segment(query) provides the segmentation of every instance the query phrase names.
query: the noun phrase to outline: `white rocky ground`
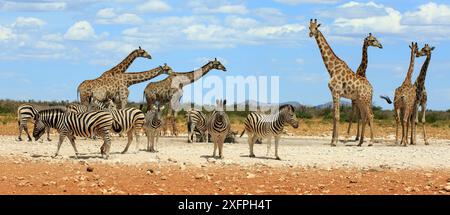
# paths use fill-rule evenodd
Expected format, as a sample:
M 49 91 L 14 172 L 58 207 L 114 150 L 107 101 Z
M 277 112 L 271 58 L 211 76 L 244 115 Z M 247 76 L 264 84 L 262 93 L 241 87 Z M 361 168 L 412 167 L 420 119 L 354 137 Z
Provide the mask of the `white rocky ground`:
M 424 168 L 439 169 L 450 169 L 450 140 L 431 140 L 431 145 L 426 146 L 421 142 L 415 146 L 402 147 L 394 145 L 391 140 L 381 140 L 370 148 L 365 143 L 363 147 L 356 147 L 356 142 L 342 143 L 335 147 L 329 146 L 330 138 L 318 137 L 295 137 L 283 138 L 280 143 L 279 154 L 281 161 L 273 160 L 274 143 L 269 157 L 265 157 L 267 144 L 255 145 L 255 153 L 257 158 L 248 158 L 248 147 L 246 137 L 238 138 L 239 143 L 233 144 L 224 144 L 224 160 L 210 158 L 213 150 L 213 145 L 204 143 L 187 144 L 185 136 L 175 138 L 161 137 L 157 147 L 158 153 L 151 153 L 143 151 L 146 146 L 146 137 L 141 137 L 140 144 L 141 151 L 135 153 L 135 143 L 132 144 L 127 154 L 120 154 L 126 143 L 126 138 L 113 137 L 111 156 L 108 160 L 100 159 L 99 150 L 102 140 L 86 140 L 77 137 L 76 144 L 81 155 L 78 161 L 73 158 L 74 152 L 67 138 L 61 147 L 60 156 L 55 159 L 49 158 L 56 151 L 57 135 L 52 135 L 53 142 L 18 142 L 14 136 L 0 136 L 0 156 L 22 156 L 27 160 L 47 160 L 53 162 L 71 161 L 76 162 L 80 161 L 129 164 L 140 164 L 149 162 L 170 163 L 199 166 L 204 165 L 226 165 L 231 164 L 248 165 L 259 164 L 271 166 L 287 166 L 323 168 L 327 169 L 344 167 L 351 168 L 381 168 L 420 169 Z

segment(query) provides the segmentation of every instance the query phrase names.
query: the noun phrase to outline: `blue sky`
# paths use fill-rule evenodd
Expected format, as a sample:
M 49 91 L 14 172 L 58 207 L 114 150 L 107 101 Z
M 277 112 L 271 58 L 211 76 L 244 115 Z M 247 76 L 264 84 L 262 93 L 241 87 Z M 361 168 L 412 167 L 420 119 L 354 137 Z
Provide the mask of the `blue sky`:
M 406 1 L 284 0 L 141 0 L 86 0 L 0 1 L 0 98 L 50 100 L 76 100 L 76 88 L 83 80 L 95 78 L 119 62 L 132 50 L 141 46 L 153 55 L 153 60 L 137 59 L 128 71 L 143 71 L 167 62 L 176 72 L 190 71 L 203 65 L 207 60 L 216 57 L 222 60 L 228 70 L 226 74 L 218 71 L 210 73 L 224 78 L 228 75 L 241 75 L 280 76 L 280 101 L 298 101 L 304 104 L 315 105 L 329 102 L 331 98 L 327 85 L 328 75 L 314 39 L 308 37 L 308 23 L 310 18 L 317 18 L 322 24 L 321 29 L 337 55 L 348 63 L 351 68 L 356 69 L 360 63 L 363 38 L 371 31 L 385 47 L 381 50 L 370 47 L 367 75 L 374 88 L 374 103 L 385 108 L 392 108 L 377 97 L 381 94 L 391 95 L 404 79 L 409 63 L 409 43 L 416 40 L 421 47 L 425 42 L 435 47 L 427 77 L 428 108 L 443 110 L 450 108 L 450 76 L 448 54 L 450 47 L 450 4 L 446 1 L 434 1 L 410 0 Z M 147 82 L 130 87 L 130 101 L 141 101 L 143 90 Z M 414 81 L 425 58 L 416 59 Z

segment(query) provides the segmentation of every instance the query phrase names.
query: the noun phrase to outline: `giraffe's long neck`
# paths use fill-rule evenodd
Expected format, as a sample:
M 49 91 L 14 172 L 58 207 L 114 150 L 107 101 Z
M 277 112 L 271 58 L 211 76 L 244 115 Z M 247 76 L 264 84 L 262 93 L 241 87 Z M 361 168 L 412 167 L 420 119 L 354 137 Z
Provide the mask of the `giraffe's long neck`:
M 404 83 L 403 81 L 402 85 L 411 85 L 411 80 L 413 71 L 414 71 L 415 55 L 414 50 L 411 50 L 410 64 L 409 67 L 407 74 L 407 76 L 405 78 Z
M 138 56 L 138 51 L 136 50 L 132 52 L 127 56 L 127 57 L 114 67 L 106 72 L 104 73 L 110 75 L 114 75 L 122 73 L 124 73 Z
M 341 61 L 336 55 L 331 48 L 323 35 L 319 30 L 318 33 L 315 37 L 317 43 L 321 53 L 323 60 L 324 63 L 331 77 L 333 77 L 334 76 L 336 72 L 334 68 L 336 66 L 336 62 Z
M 176 73 L 175 77 L 176 76 L 181 77 L 185 77 L 186 79 L 187 80 L 182 80 L 183 84 L 189 84 L 194 82 L 202 77 L 208 73 L 212 68 L 209 62 L 208 64 L 207 64 L 196 70 L 190 72 L 182 73 Z
M 362 59 L 360 65 L 357 70 L 356 74 L 362 77 L 366 77 L 366 71 L 368 63 L 368 53 L 367 55 L 368 49 L 368 45 L 365 41 L 364 43 L 362 53 Z
M 125 83 L 128 87 L 132 85 L 144 82 L 162 74 L 163 72 L 163 68 L 159 67 L 157 67 L 150 70 L 141 72 L 125 73 L 123 74 Z
M 425 80 L 429 64 L 431 58 L 431 54 L 428 54 L 426 59 L 423 65 L 422 66 L 420 73 L 415 82 L 415 84 L 418 88 L 423 90 L 425 85 Z

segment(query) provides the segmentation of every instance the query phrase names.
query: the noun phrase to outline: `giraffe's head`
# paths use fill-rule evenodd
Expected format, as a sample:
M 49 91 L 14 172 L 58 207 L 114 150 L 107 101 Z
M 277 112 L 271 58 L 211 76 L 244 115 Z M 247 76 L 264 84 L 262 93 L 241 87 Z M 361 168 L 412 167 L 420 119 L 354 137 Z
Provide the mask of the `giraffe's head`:
M 432 54 L 431 53 L 435 48 L 436 47 L 431 47 L 427 44 L 425 44 L 425 45 L 421 50 L 416 53 L 416 57 L 428 56 Z
M 138 57 L 144 57 L 142 58 L 152 59 L 151 55 L 146 51 L 139 46 L 139 49 L 136 50 L 138 55 Z
M 161 74 L 165 74 L 170 75 L 174 74 L 174 72 L 170 66 L 168 66 L 165 62 L 164 65 L 160 66 L 161 71 L 162 70 Z
M 376 37 L 371 34 L 373 33 L 369 33 L 369 36 L 366 37 L 364 41 L 364 43 L 368 45 L 369 46 L 377 47 L 381 49 L 383 48 L 382 44 L 378 41 Z
M 416 55 L 418 52 L 418 46 L 417 42 L 412 42 L 410 46 L 409 44 L 409 46 L 413 55 Z
M 315 37 L 317 36 L 319 31 L 318 28 L 322 25 L 317 23 L 317 19 L 310 19 L 309 29 L 310 31 L 309 36 L 312 37 L 314 36 Z
M 216 57 L 214 61 L 210 61 L 209 64 L 211 65 L 212 69 L 222 70 L 223 71 L 227 71 L 224 65 L 218 60 L 217 59 Z

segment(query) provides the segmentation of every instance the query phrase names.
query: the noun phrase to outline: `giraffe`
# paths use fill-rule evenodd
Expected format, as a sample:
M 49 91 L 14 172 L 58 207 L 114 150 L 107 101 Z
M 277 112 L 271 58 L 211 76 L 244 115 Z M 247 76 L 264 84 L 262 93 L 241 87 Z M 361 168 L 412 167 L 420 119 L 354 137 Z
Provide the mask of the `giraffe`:
M 183 92 L 182 88 L 187 85 L 192 83 L 207 74 L 210 70 L 214 69 L 219 70 L 226 71 L 226 69 L 221 62 L 216 59 L 209 62 L 200 68 L 196 70 L 189 72 L 175 72 L 171 75 L 161 81 L 149 83 L 146 87 L 144 91 L 144 96 L 147 102 L 147 108 L 149 111 L 154 104 L 158 101 L 160 105 L 167 104 L 168 110 L 168 116 L 166 122 L 168 123 L 169 119 L 171 120 L 172 128 L 172 134 L 177 135 L 177 131 L 175 123 L 175 119 L 176 113 L 174 106 L 181 98 Z
M 368 63 L 368 47 L 371 46 L 381 49 L 384 47 L 379 42 L 376 37 L 371 34 L 373 33 L 369 33 L 369 35 L 364 39 L 362 55 L 362 59 L 360 65 L 357 70 L 356 74 L 362 77 L 366 78 L 366 71 Z M 352 99 L 352 109 L 351 111 L 349 123 L 347 131 L 347 136 L 350 132 L 354 115 L 358 116 L 359 115 L 359 111 L 357 108 L 356 102 Z M 360 136 L 360 120 L 357 116 L 357 132 L 355 140 L 359 140 Z
M 418 123 L 418 115 L 419 117 L 418 109 L 420 105 L 421 107 L 422 116 L 421 120 L 424 139 L 425 145 L 429 144 L 427 140 L 425 125 L 426 120 L 425 119 L 426 107 L 427 99 L 427 95 L 425 87 L 425 80 L 432 52 L 436 47 L 431 47 L 427 44 L 426 44 L 421 50 L 416 53 L 416 57 L 426 56 L 426 59 L 423 64 L 420 73 L 415 82 L 414 85 L 416 88 L 416 95 L 412 117 L 412 120 L 415 120 L 415 122 L 411 122 L 411 140 L 410 144 L 415 145 L 416 143 L 416 123 Z
M 80 102 L 85 105 L 88 105 L 89 101 L 89 97 L 92 95 L 92 91 L 98 88 L 100 88 L 107 91 L 105 93 L 115 87 L 110 84 L 114 80 L 116 75 L 124 73 L 128 69 L 131 64 L 136 58 L 141 57 L 151 59 L 151 57 L 149 53 L 140 47 L 133 51 L 123 60 L 118 64 L 109 70 L 105 71 L 101 76 L 96 79 L 88 80 L 83 81 L 78 87 L 77 92 L 79 95 Z
M 364 141 L 365 126 L 367 122 L 371 131 L 371 140 L 368 146 L 371 146 L 373 142 L 373 138 L 372 127 L 373 123 L 372 104 L 372 86 L 365 78 L 357 75 L 351 70 L 345 62 L 338 57 L 336 55 L 331 48 L 323 35 L 318 28 L 322 25 L 317 23 L 317 19 L 313 20 L 311 18 L 309 26 L 310 31 L 309 36 L 315 38 L 321 53 L 324 64 L 328 71 L 330 78 L 328 85 L 332 95 L 333 101 L 334 116 L 333 121 L 333 129 L 331 146 L 335 146 L 338 141 L 338 129 L 340 117 L 340 96 L 349 99 L 354 100 L 360 112 L 360 116 L 362 120 L 361 137 L 358 146 L 362 145 Z
M 128 87 L 132 85 L 144 82 L 158 76 L 162 74 L 169 74 L 167 75 L 173 74 L 172 68 L 166 64 L 146 71 L 140 72 L 132 72 L 119 74 L 115 75 L 115 79 L 111 80 L 108 84 L 113 86 L 107 90 L 101 86 L 92 91 L 92 97 L 100 101 L 104 101 L 105 99 L 112 98 L 114 102 L 119 103 L 118 108 L 121 109 L 126 107 L 127 100 L 129 93 Z
M 394 103 L 394 115 L 396 122 L 396 139 L 395 141 L 398 145 L 398 138 L 399 134 L 398 129 L 401 122 L 402 130 L 402 135 L 401 144 L 406 147 L 409 125 L 413 112 L 413 106 L 415 101 L 416 95 L 416 87 L 411 83 L 411 79 L 414 68 L 415 58 L 417 57 L 416 54 L 418 51 L 417 42 L 412 42 L 410 46 L 411 52 L 409 68 L 406 76 L 403 82 L 400 87 L 395 90 Z

